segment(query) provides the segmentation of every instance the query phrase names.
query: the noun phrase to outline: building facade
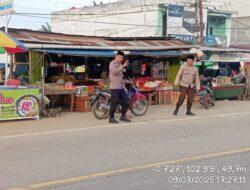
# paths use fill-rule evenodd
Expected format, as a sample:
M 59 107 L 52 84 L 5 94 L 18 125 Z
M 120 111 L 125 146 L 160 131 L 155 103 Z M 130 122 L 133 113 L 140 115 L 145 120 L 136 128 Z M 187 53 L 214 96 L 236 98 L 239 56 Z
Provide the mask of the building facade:
M 198 22 L 198 11 L 194 0 L 178 0 L 178 4 L 176 0 L 125 0 L 114 3 L 98 5 L 90 7 L 77 8 L 56 12 L 52 14 L 52 31 L 70 34 L 77 34 L 95 36 L 120 37 L 143 37 L 147 36 L 160 37 L 174 37 L 190 43 L 195 43 L 199 31 Z M 222 14 L 218 10 L 216 6 L 210 6 L 209 3 L 204 3 L 203 13 L 204 31 L 204 36 L 209 36 L 209 38 L 205 38 L 210 44 L 215 43 L 226 46 L 230 45 L 230 40 L 231 14 Z M 215 19 L 217 23 L 213 23 Z
M 250 10 L 249 12 L 250 5 L 250 1 L 246 0 L 219 0 L 224 2 L 220 4 L 220 8 L 233 11 L 234 13 L 232 16 L 232 33 L 231 37 L 232 45 L 235 45 L 241 47 L 249 47 L 250 49 Z

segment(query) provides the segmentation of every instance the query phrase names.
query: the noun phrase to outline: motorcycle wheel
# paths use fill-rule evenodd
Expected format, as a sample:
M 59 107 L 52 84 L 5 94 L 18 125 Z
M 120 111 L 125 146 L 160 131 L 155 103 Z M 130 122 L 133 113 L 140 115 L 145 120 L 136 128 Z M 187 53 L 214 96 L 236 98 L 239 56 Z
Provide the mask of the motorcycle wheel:
M 132 106 L 131 111 L 135 116 L 142 116 L 147 112 L 148 108 L 148 104 L 147 100 L 143 98 L 144 99 L 139 99 L 134 102 Z
M 100 120 L 107 119 L 109 115 L 109 110 L 103 109 L 101 106 L 101 104 L 103 104 L 101 100 L 99 100 L 95 102 L 92 109 L 94 111 L 92 111 L 96 119 Z

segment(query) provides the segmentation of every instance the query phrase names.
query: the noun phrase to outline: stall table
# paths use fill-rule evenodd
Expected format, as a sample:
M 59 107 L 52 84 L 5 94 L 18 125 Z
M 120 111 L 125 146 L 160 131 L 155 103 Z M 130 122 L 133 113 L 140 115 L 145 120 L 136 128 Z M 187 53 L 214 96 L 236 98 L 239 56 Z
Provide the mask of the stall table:
M 141 89 L 143 88 L 139 89 L 140 93 L 141 93 L 147 98 L 149 105 L 155 105 L 157 100 L 155 99 L 157 99 L 156 96 L 156 90 L 154 88 L 150 89 Z
M 46 96 L 59 95 L 70 95 L 71 99 L 70 97 L 71 100 L 70 105 L 70 112 L 73 112 L 74 104 L 74 99 L 76 95 L 77 91 L 77 89 L 54 89 L 56 90 L 52 89 L 45 89 L 44 93 Z
M 245 89 L 246 85 L 244 84 L 235 84 L 231 85 L 219 85 L 213 86 L 214 94 L 215 98 L 218 99 L 231 99 L 236 98 L 240 99 L 244 97 L 245 93 Z

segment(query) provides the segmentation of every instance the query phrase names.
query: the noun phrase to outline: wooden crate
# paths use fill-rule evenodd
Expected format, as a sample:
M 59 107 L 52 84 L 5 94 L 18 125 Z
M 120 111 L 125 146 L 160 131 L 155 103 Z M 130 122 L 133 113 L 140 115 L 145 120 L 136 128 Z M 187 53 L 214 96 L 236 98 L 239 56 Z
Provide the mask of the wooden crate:
M 91 111 L 90 102 L 90 97 L 86 96 L 76 96 L 74 100 L 74 111 L 77 112 L 87 112 Z
M 167 90 L 160 90 L 156 92 L 156 96 L 157 102 L 158 105 L 165 104 L 171 104 L 171 98 L 172 100 L 171 96 L 171 92 L 173 91 Z
M 179 99 L 180 93 L 179 91 L 171 91 L 171 104 L 176 105 Z M 194 102 L 192 103 L 196 104 L 200 102 L 200 96 L 197 94 L 195 94 L 194 97 Z M 187 99 L 186 97 L 184 104 L 188 103 L 187 102 Z

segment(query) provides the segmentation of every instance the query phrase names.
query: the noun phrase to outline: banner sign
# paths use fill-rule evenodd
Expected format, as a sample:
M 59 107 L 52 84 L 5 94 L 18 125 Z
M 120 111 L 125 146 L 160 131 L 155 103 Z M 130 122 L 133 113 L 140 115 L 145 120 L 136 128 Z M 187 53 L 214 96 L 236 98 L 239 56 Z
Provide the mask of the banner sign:
M 194 38 L 195 40 L 194 36 L 190 35 L 185 35 L 173 34 L 169 34 L 168 37 L 177 39 L 182 41 L 189 42 L 194 42 Z
M 209 61 L 216 62 L 250 62 L 250 53 L 239 53 L 229 52 L 225 52 L 223 53 L 213 53 L 211 56 Z
M 194 43 L 195 36 L 197 36 L 199 29 L 196 24 L 196 18 L 195 9 L 193 8 L 177 5 L 168 4 L 167 25 L 167 31 L 168 37 L 175 37 L 178 39 L 180 39 L 190 43 Z M 207 11 L 205 8 L 203 11 L 203 21 L 205 26 L 206 26 L 207 20 Z M 205 35 L 206 28 L 204 31 L 204 37 Z
M 182 17 L 183 15 L 184 10 L 184 6 L 172 5 L 170 4 L 168 7 L 168 15 L 171 17 Z
M 0 87 L 0 120 L 22 119 L 38 119 L 39 117 L 39 103 L 38 99 L 39 93 L 39 89 L 4 89 Z
M 0 15 L 7 14 L 11 14 L 9 13 L 13 12 L 14 8 L 14 0 L 0 0 Z

